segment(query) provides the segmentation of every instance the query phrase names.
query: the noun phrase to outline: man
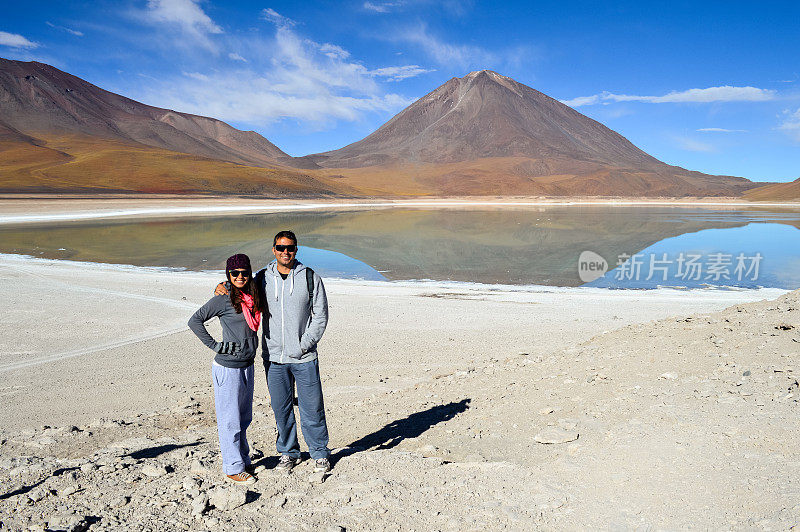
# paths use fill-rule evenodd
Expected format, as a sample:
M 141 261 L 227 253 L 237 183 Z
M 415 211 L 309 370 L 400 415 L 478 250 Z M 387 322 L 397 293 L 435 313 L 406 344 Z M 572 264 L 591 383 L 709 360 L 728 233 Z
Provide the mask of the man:
M 300 451 L 293 405 L 293 390 L 296 382 L 302 432 L 315 465 L 314 472 L 326 472 L 330 470 L 327 428 L 318 363 L 317 344 L 326 329 L 328 314 L 326 294 L 321 277 L 297 260 L 297 238 L 292 231 L 281 231 L 274 237 L 272 250 L 276 260 L 255 274 L 254 280 L 262 292 L 269 314 L 262 327 L 262 355 L 267 376 L 267 383 L 278 431 L 276 446 L 281 457 L 276 468 L 289 471 L 300 462 Z M 216 293 L 226 293 L 224 286 L 219 284 Z

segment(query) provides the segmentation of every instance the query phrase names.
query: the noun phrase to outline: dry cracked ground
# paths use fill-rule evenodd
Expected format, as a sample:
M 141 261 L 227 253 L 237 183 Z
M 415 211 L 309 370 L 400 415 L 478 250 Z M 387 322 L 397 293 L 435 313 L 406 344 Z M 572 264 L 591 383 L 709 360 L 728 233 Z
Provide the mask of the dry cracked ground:
M 334 440 L 333 469 L 327 477 L 314 476 L 308 459 L 288 475 L 275 472 L 273 421 L 265 398 L 256 398 L 256 415 L 250 435 L 256 464 L 265 466 L 251 487 L 227 486 L 222 480 L 210 392 L 204 385 L 185 390 L 185 399 L 172 408 L 119 420 L 101 419 L 86 426 L 50 427 L 0 435 L 0 530 L 258 530 L 406 530 L 601 529 L 634 530 L 682 529 L 787 530 L 800 524 L 800 413 L 797 364 L 800 353 L 800 290 L 771 301 L 737 305 L 712 314 L 675 317 L 605 333 L 573 348 L 541 355 L 524 354 L 508 346 L 487 364 L 426 377 L 415 383 L 339 407 L 330 417 Z

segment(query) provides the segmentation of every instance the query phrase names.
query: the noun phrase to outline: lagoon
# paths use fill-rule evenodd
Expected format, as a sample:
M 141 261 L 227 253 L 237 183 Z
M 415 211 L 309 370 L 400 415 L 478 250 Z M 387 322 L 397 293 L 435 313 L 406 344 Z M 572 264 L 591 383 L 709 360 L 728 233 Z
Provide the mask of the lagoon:
M 198 270 L 222 270 L 226 258 L 237 251 L 249 254 L 255 265 L 269 262 L 272 235 L 282 229 L 292 228 L 300 237 L 300 259 L 328 277 L 395 281 L 424 279 L 499 284 L 631 288 L 727 286 L 748 288 L 761 286 L 791 289 L 800 287 L 800 208 L 701 208 L 697 207 L 572 205 L 492 208 L 358 208 L 340 210 L 242 214 L 215 217 L 130 220 L 102 220 L 29 225 L 7 225 L 0 227 L 0 252 L 47 258 Z M 578 258 L 588 250 L 605 260 L 607 274 L 586 284 L 578 273 Z M 691 257 L 696 257 L 689 275 L 678 267 Z M 745 264 L 736 272 L 737 257 L 745 257 Z M 628 256 L 634 257 L 627 267 L 620 262 Z M 752 271 L 753 258 L 758 256 L 757 272 Z M 719 274 L 727 265 L 727 276 Z

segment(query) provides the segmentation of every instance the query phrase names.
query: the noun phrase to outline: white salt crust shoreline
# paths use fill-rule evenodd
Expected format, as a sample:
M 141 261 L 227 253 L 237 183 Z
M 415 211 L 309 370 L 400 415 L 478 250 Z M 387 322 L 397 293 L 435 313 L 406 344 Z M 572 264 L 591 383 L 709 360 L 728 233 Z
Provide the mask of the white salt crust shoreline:
M 33 211 L 22 214 L 9 213 L 9 204 L 23 202 L 0 199 L 0 224 L 18 224 L 126 218 L 170 217 L 268 213 L 316 210 L 391 208 L 504 208 L 566 206 L 597 206 L 630 207 L 651 206 L 685 208 L 689 207 L 746 208 L 800 208 L 800 203 L 759 203 L 727 201 L 678 201 L 586 200 L 563 201 L 555 200 L 531 201 L 456 201 L 438 200 L 339 202 L 282 203 L 275 201 L 229 205 L 218 205 L 221 201 L 206 203 L 201 200 L 173 200 L 172 202 L 194 202 L 200 205 L 188 206 L 131 207 L 113 209 L 94 208 L 90 209 L 75 208 L 68 202 L 61 202 L 57 205 L 35 205 Z M 93 200 L 98 204 L 105 200 Z M 138 202 L 130 200 L 131 205 Z
M 518 293 L 563 293 L 586 296 L 599 295 L 609 296 L 616 293 L 623 297 L 626 292 L 656 294 L 659 299 L 678 298 L 682 300 L 689 294 L 703 294 L 721 301 L 739 302 L 741 296 L 729 294 L 749 293 L 762 298 L 770 298 L 777 297 L 789 291 L 785 289 L 766 287 L 748 288 L 711 286 L 702 288 L 662 287 L 642 289 L 638 288 L 627 289 L 583 286 L 571 287 L 532 284 L 521 285 L 459 281 L 447 281 L 428 279 L 390 280 L 374 280 L 326 277 L 325 281 L 339 285 L 365 288 L 372 287 L 378 293 L 387 286 L 415 288 L 489 291 L 509 294 Z M 99 271 L 108 270 L 117 270 L 123 272 L 137 272 L 145 274 L 166 274 L 207 275 L 212 280 L 224 275 L 224 270 L 188 270 L 182 267 L 156 266 L 139 266 L 135 265 L 34 257 L 30 255 L 0 253 L 0 263 L 26 265 L 26 264 L 61 265 L 80 268 L 85 266 L 94 267 Z

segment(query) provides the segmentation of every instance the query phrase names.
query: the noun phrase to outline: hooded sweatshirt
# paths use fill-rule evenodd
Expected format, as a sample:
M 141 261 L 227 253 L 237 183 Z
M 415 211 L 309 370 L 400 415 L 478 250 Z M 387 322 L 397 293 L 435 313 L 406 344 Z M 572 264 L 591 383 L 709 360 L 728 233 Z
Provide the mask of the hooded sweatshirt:
M 256 273 L 254 281 L 263 289 L 262 294 L 266 299 L 269 315 L 262 327 L 262 356 L 272 362 L 283 363 L 300 363 L 312 361 L 318 357 L 317 345 L 325 330 L 328 318 L 327 298 L 321 277 L 314 272 L 313 279 L 313 301 L 309 300 L 306 276 L 306 266 L 297 260 L 285 281 L 277 270 L 277 262 L 273 261 L 265 268 Z
M 218 344 L 208 332 L 204 323 L 214 317 L 219 317 L 223 333 L 222 342 L 234 342 L 241 346 L 239 350 L 231 354 L 217 354 L 214 359 L 220 365 L 231 368 L 243 368 L 252 364 L 257 352 L 258 342 L 257 332 L 251 329 L 242 313 L 237 313 L 230 301 L 230 295 L 219 295 L 213 297 L 192 315 L 188 322 L 188 326 L 203 343 L 203 344 L 215 351 Z

